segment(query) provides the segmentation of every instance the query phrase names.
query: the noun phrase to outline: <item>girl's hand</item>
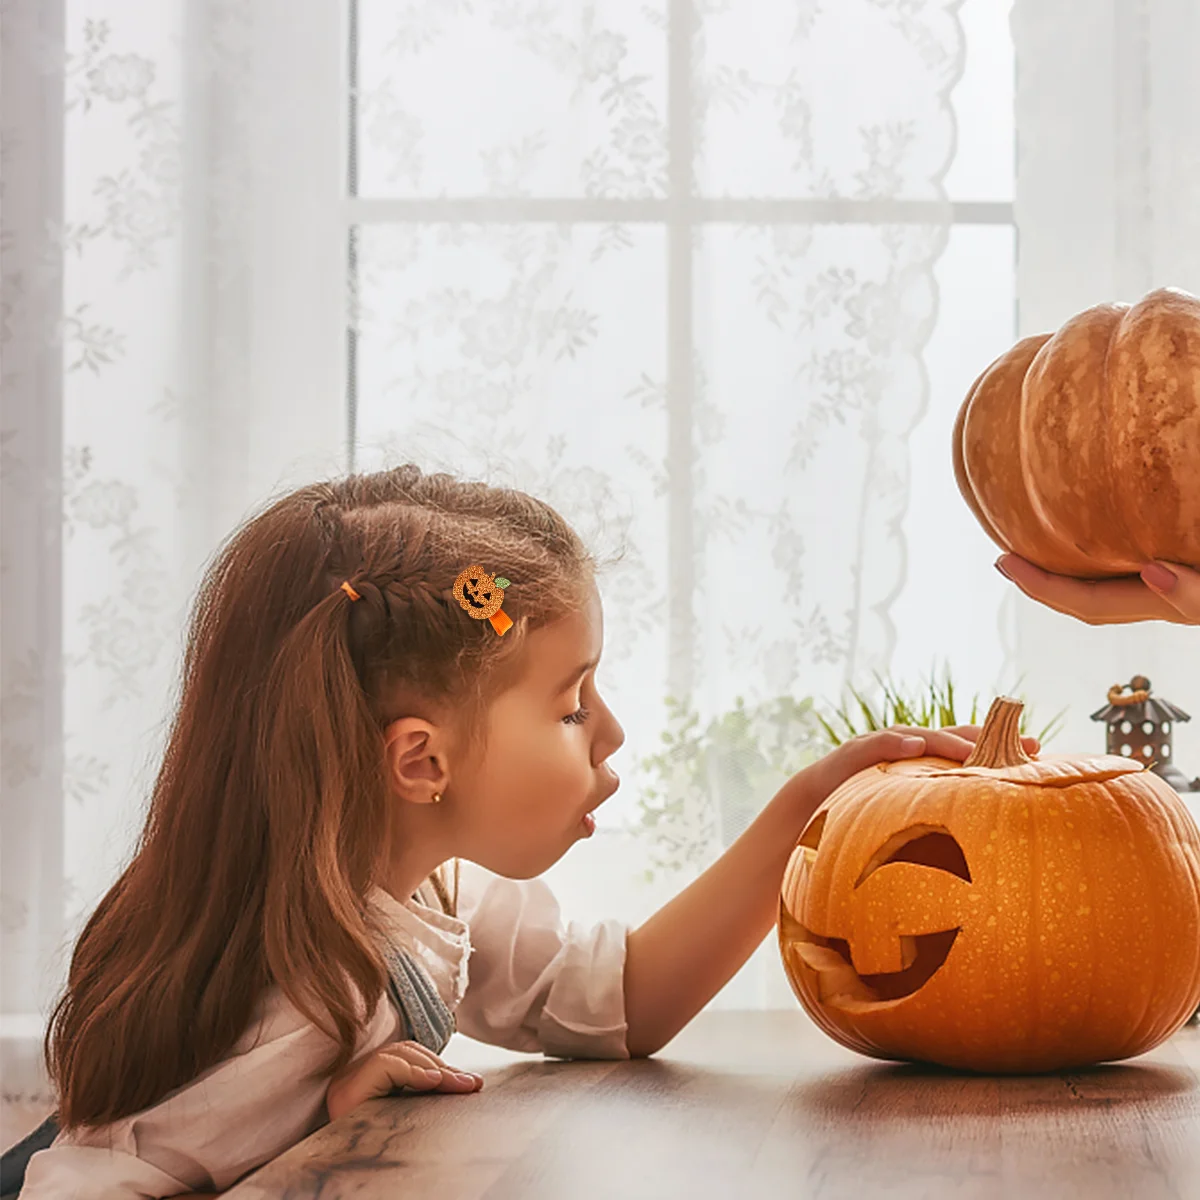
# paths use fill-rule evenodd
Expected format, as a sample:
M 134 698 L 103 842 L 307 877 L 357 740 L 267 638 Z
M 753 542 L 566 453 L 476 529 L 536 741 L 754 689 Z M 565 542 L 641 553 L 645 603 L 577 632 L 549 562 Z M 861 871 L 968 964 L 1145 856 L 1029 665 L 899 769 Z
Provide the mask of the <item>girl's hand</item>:
M 387 1095 L 397 1088 L 408 1088 L 415 1091 L 474 1092 L 483 1086 L 483 1078 L 477 1074 L 459 1071 L 449 1066 L 438 1056 L 417 1042 L 403 1041 L 384 1045 L 356 1063 L 349 1064 L 331 1080 L 326 1093 L 326 1107 L 331 1121 L 352 1110 L 368 1099 Z
M 898 726 L 857 736 L 843 743 L 819 761 L 796 774 L 784 787 L 798 793 L 803 823 L 831 792 L 859 771 L 878 763 L 924 756 L 937 756 L 962 762 L 969 756 L 979 735 L 980 725 L 961 725 L 936 729 L 920 727 Z M 1023 736 L 1022 744 L 1027 753 L 1036 754 L 1041 747 L 1036 738 Z
M 996 568 L 1029 597 L 1055 610 L 1092 625 L 1114 624 L 1156 619 L 1185 624 L 1200 624 L 1200 572 L 1179 564 L 1152 561 L 1142 568 L 1140 575 L 1094 581 L 1077 579 L 1047 572 L 1021 557 L 1010 553 L 1001 556 L 996 562 Z

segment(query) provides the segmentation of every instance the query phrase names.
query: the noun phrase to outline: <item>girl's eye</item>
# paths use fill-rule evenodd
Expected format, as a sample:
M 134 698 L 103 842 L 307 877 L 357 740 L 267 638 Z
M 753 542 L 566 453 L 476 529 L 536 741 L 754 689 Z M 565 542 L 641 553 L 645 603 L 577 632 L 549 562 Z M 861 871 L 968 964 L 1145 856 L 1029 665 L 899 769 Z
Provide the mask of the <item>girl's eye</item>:
M 590 713 L 586 707 L 581 705 L 575 712 L 566 716 L 562 719 L 565 723 L 576 724 L 580 724 L 587 720 Z

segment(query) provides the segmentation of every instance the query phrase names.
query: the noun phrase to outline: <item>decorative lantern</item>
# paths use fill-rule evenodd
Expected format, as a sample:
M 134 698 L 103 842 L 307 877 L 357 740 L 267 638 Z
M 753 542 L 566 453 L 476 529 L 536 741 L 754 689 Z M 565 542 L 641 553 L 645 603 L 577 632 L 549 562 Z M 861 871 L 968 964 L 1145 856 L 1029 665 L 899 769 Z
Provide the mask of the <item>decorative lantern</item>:
M 1196 789 L 1196 779 L 1190 782 L 1173 763 L 1172 736 L 1172 723 L 1190 721 L 1190 715 L 1169 702 L 1152 696 L 1150 680 L 1144 676 L 1135 675 L 1127 685 L 1114 684 L 1108 691 L 1108 704 L 1091 715 L 1091 720 L 1105 721 L 1107 729 L 1107 753 L 1132 758 L 1147 765 L 1178 792 L 1188 792 Z

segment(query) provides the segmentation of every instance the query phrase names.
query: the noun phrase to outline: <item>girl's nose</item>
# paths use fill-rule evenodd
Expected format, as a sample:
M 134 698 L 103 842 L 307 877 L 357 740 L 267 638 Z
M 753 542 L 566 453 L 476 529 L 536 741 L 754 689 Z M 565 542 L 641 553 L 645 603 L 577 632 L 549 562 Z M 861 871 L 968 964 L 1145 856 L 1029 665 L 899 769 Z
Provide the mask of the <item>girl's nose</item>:
M 603 719 L 594 744 L 594 756 L 596 765 L 600 764 L 618 749 L 625 742 L 625 733 L 621 725 L 608 707 L 603 705 Z

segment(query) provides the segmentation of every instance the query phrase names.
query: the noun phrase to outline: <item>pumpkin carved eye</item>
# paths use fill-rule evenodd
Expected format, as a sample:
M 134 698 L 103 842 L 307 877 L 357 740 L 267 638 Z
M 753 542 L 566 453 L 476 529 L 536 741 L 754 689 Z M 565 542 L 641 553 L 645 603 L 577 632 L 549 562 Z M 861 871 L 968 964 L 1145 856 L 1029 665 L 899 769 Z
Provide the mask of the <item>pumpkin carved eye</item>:
M 927 825 L 915 825 L 896 833 L 883 844 L 864 868 L 854 887 L 859 887 L 877 870 L 891 863 L 906 862 L 946 871 L 969 883 L 972 879 L 962 848 L 945 827 Z
M 948 830 L 941 826 L 918 824 L 896 833 L 879 848 L 864 868 L 854 886 L 859 887 L 878 869 L 891 863 L 906 862 L 946 871 L 969 883 L 972 879 L 963 850 Z M 798 845 L 814 852 L 808 856 L 810 861 L 814 858 L 825 832 L 828 810 L 823 810 L 812 818 L 798 840 Z
M 818 848 L 823 835 L 828 813 L 826 809 L 813 817 L 801 835 L 798 844 L 815 852 Z

